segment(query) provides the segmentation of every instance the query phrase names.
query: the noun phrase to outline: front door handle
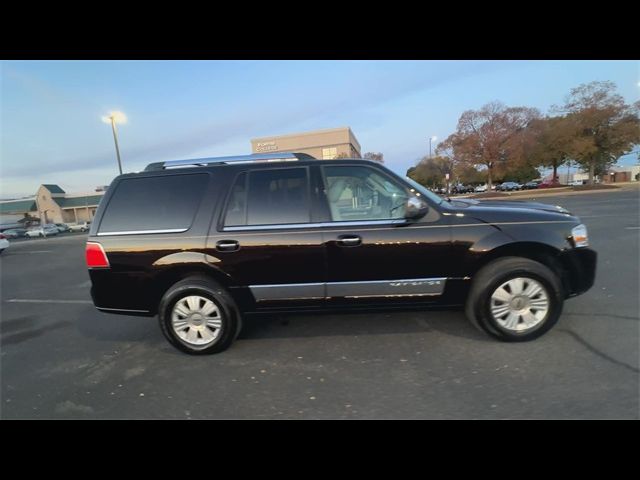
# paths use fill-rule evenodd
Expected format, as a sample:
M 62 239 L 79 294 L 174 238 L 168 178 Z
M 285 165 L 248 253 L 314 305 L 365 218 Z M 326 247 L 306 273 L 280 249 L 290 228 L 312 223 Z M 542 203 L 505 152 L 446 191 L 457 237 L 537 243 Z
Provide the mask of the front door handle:
M 236 251 L 238 250 L 240 245 L 238 241 L 234 240 L 221 240 L 216 243 L 216 249 L 219 251 L 229 252 L 230 251 Z
M 361 245 L 362 241 L 361 237 L 357 235 L 342 235 L 338 237 L 337 241 L 338 245 L 345 246 L 357 246 Z

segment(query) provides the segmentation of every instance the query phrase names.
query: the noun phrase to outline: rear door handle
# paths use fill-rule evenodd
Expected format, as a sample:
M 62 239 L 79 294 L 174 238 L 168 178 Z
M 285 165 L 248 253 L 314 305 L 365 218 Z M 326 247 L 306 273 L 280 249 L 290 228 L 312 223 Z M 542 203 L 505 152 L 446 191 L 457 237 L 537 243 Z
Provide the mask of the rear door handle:
M 238 250 L 240 245 L 238 241 L 234 240 L 221 240 L 216 243 L 216 249 L 219 251 L 236 251 Z
M 360 236 L 356 235 L 342 235 L 338 237 L 337 241 L 338 245 L 345 246 L 357 246 L 361 244 L 362 240 Z

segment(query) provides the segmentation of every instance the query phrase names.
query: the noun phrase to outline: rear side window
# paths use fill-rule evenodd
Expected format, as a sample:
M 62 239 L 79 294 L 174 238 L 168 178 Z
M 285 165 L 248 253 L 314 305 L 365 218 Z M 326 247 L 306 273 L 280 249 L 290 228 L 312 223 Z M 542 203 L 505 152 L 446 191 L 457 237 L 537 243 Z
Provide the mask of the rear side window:
M 292 168 L 290 169 L 256 170 L 239 175 L 230 193 L 224 221 L 224 226 L 266 225 L 306 223 L 310 222 L 309 194 L 307 168 Z
M 123 232 L 133 232 L 153 230 L 186 230 L 190 228 L 203 195 L 208 181 L 208 174 L 182 175 L 134 178 L 122 180 L 117 186 L 103 215 L 98 233 Z

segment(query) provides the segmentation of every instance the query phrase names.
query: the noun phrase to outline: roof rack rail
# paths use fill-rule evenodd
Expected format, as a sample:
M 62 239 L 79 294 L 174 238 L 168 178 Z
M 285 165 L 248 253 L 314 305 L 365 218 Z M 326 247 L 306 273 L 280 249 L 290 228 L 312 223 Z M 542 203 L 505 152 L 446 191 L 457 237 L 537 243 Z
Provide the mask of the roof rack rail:
M 197 166 L 206 166 L 222 164 L 239 163 L 282 162 L 315 159 L 313 156 L 303 153 L 297 153 L 282 152 L 278 153 L 272 153 L 256 154 L 233 156 L 204 158 L 194 159 L 178 160 L 163 162 L 157 162 L 147 165 L 144 171 L 153 171 L 174 168 Z

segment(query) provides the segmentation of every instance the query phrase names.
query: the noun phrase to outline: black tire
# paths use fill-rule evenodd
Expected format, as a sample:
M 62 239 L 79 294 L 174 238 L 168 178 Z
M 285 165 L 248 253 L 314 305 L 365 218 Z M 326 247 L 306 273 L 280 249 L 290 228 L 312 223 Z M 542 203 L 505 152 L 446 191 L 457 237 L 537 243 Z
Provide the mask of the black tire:
M 222 352 L 228 348 L 238 336 L 242 327 L 241 315 L 233 299 L 226 289 L 216 282 L 206 277 L 198 276 L 193 276 L 176 283 L 164 294 L 159 306 L 159 321 L 161 329 L 166 339 L 175 347 L 183 352 L 195 355 L 202 355 Z M 172 327 L 171 320 L 174 305 L 182 298 L 196 294 L 214 302 L 220 312 L 222 320 L 220 333 L 215 341 L 202 347 L 193 345 L 186 342 L 177 335 Z
M 482 268 L 474 277 L 466 305 L 465 313 L 470 322 L 482 331 L 502 341 L 517 342 L 533 340 L 544 334 L 556 324 L 562 312 L 564 296 L 561 280 L 556 273 L 546 266 L 536 261 L 521 257 L 502 257 L 491 262 Z M 517 332 L 505 328 L 496 321 L 490 311 L 491 301 L 491 296 L 498 287 L 509 280 L 517 277 L 532 278 L 544 286 L 549 300 L 549 309 L 545 317 L 540 323 L 528 330 Z

